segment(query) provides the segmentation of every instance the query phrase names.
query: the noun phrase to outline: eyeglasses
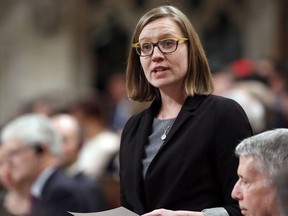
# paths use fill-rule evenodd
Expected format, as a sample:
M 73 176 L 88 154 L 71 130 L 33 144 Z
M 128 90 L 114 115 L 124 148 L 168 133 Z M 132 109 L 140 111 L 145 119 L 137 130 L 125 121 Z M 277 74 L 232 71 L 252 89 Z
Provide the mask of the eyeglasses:
M 160 51 L 164 54 L 167 54 L 175 52 L 177 50 L 179 41 L 184 41 L 189 40 L 188 38 L 176 37 L 174 38 L 168 38 L 161 40 L 156 43 L 148 42 L 142 42 L 134 43 L 133 42 L 132 47 L 136 49 L 137 54 L 141 57 L 147 57 L 152 55 L 154 51 L 155 46 L 157 46 Z

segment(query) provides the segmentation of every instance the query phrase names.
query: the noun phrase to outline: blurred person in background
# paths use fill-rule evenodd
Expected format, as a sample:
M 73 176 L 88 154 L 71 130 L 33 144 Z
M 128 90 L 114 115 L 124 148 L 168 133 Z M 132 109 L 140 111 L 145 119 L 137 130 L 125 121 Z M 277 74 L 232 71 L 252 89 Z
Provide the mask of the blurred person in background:
M 76 176 L 80 174 L 80 172 L 77 166 L 77 158 L 83 144 L 83 132 L 79 123 L 75 117 L 69 114 L 63 113 L 56 113 L 58 114 L 53 114 L 49 116 L 51 119 L 54 126 L 62 136 L 61 143 L 61 152 L 60 163 L 61 165 L 70 176 Z
M 263 79 L 267 85 L 269 84 L 269 80 L 273 74 L 275 69 L 275 65 L 276 61 L 271 58 L 267 57 L 263 57 L 256 60 L 255 61 L 255 73 L 256 73 L 263 78 Z
M 29 197 L 30 186 L 29 182 L 23 181 L 19 181 L 17 182 L 12 179 L 11 172 L 9 168 L 9 166 L 5 160 L 5 156 L 3 152 L 1 145 L 0 147 L 0 181 L 2 188 L 0 199 L 0 214 L 1 216 L 20 215 L 28 215 L 30 212 L 30 195 Z
M 229 64 L 223 69 L 213 74 L 214 81 L 215 85 L 215 94 L 226 97 L 230 98 L 238 102 L 244 109 L 247 114 L 253 130 L 254 134 L 260 133 L 268 129 L 273 128 L 273 120 L 275 113 L 275 104 L 276 102 L 274 93 L 271 90 L 267 83 L 268 72 L 262 73 L 257 72 L 258 68 L 264 68 L 262 67 L 256 67 L 255 61 L 245 58 L 247 59 L 239 59 L 234 61 Z
M 83 131 L 81 126 L 75 117 L 69 114 L 63 113 L 59 113 L 51 116 L 51 119 L 55 127 L 60 133 L 62 137 L 61 150 L 60 165 L 64 168 L 68 175 L 75 179 L 78 184 L 83 187 L 87 194 L 91 194 L 89 201 L 91 210 L 96 212 L 106 210 L 106 202 L 102 185 L 99 180 L 92 180 L 87 177 L 78 169 L 77 164 L 78 155 L 81 149 L 83 142 Z
M 269 113 L 269 128 L 287 128 L 288 126 L 288 67 L 286 61 L 281 61 L 266 57 L 267 58 L 262 58 L 256 61 L 255 62 L 254 73 L 263 80 L 270 92 L 270 94 L 267 94 L 267 91 L 262 91 L 263 99 L 265 96 L 267 100 L 271 94 L 273 98 L 272 108 L 272 112 Z M 252 86 L 251 89 L 257 89 L 256 86 Z
M 232 88 L 234 89 L 227 90 L 221 95 L 228 98 L 230 98 L 236 101 L 242 106 L 246 113 L 250 123 L 253 130 L 253 134 L 257 134 L 262 132 L 266 130 L 267 125 L 266 120 L 266 112 L 264 104 L 250 93 L 247 90 L 239 88 Z
M 18 117 L 10 122 L 2 128 L 1 139 L 4 160 L 11 174 L 11 178 L 16 184 L 20 182 L 25 182 L 30 186 L 29 195 L 31 199 L 30 215 L 37 216 L 66 216 L 71 215 L 66 211 L 79 212 L 89 212 L 88 198 L 84 190 L 80 187 L 70 178 L 66 174 L 59 166 L 59 157 L 61 154 L 60 147 L 61 137 L 52 124 L 49 118 L 43 115 L 37 114 L 29 114 Z
M 288 165 L 288 129 L 274 129 L 253 136 L 243 140 L 236 148 L 235 152 L 240 160 L 238 168 L 238 174 L 239 178 L 232 191 L 232 197 L 239 202 L 240 209 L 243 215 L 263 216 L 267 215 L 272 216 L 281 216 L 277 207 L 275 186 L 274 186 L 273 181 L 275 177 L 282 169 L 284 167 Z
M 125 73 L 121 72 L 118 72 L 111 75 L 108 80 L 107 87 L 107 92 L 112 102 L 112 110 L 110 124 L 111 128 L 118 133 L 121 134 L 122 131 L 128 119 L 132 116 L 133 112 L 133 107 L 132 102 L 128 100 L 126 90 L 126 84 Z
M 105 175 L 114 175 L 116 172 L 118 176 L 118 166 L 117 157 L 119 152 L 120 142 L 120 137 L 118 133 L 114 132 L 109 128 L 106 114 L 109 113 L 106 107 L 108 103 L 104 97 L 97 94 L 93 94 L 91 95 L 83 96 L 72 106 L 71 113 L 79 122 L 83 127 L 84 140 L 83 145 L 78 156 L 77 166 L 82 173 L 87 176 L 93 179 L 98 179 Z
M 34 113 L 41 114 L 49 116 L 55 112 L 55 110 L 60 111 L 67 111 L 67 107 L 68 108 L 70 103 L 74 100 L 73 96 L 71 96 L 67 93 L 63 92 L 54 92 L 52 91 L 45 94 L 42 94 L 23 102 L 19 107 L 16 112 L 15 117 L 20 116 L 25 114 Z
M 272 126 L 275 128 L 279 128 L 283 127 L 288 128 L 288 64 L 284 62 L 279 62 L 275 64 L 275 68 L 274 73 L 272 73 L 269 80 L 268 80 L 270 88 L 274 93 L 276 100 L 277 98 L 277 103 L 275 108 L 276 110 L 274 118 L 274 121 Z

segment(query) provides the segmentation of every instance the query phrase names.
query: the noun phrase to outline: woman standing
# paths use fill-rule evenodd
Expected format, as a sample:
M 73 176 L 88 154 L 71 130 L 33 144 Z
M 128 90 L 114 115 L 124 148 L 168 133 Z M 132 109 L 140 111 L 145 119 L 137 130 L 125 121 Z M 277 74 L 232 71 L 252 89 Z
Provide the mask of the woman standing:
M 129 98 L 136 101 L 152 101 L 151 107 L 129 119 L 123 131 L 120 152 L 120 167 L 121 205 L 139 214 L 143 214 L 159 208 L 174 210 L 190 210 L 189 215 L 241 215 L 237 202 L 231 198 L 231 192 L 237 179 L 237 170 L 238 160 L 233 154 L 235 146 L 243 139 L 253 134 L 245 112 L 237 103 L 229 99 L 212 95 L 213 89 L 212 77 L 205 54 L 198 36 L 188 18 L 178 9 L 172 6 L 160 6 L 146 13 L 137 24 L 132 40 L 132 45 L 128 59 L 127 74 L 127 89 Z M 187 215 L 187 211 L 174 212 L 167 210 L 160 210 L 155 215 L 176 214 Z

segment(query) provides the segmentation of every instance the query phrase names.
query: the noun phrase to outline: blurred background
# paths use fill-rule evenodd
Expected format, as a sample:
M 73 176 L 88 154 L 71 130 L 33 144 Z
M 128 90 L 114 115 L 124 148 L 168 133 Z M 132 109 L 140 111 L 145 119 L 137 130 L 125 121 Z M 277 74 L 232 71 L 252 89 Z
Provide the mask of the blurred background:
M 189 16 L 201 38 L 207 53 L 213 73 L 217 74 L 233 62 L 240 59 L 245 60 L 244 65 L 240 63 L 239 69 L 254 70 L 254 63 L 264 59 L 271 59 L 284 62 L 288 60 L 288 5 L 287 0 L 179 0 L 172 1 L 136 0 L 0 0 L 0 126 L 16 115 L 31 108 L 31 103 L 37 101 L 39 106 L 32 108 L 45 112 L 46 106 L 41 106 L 41 102 L 56 100 L 64 102 L 92 91 L 108 91 L 108 80 L 115 74 L 121 74 L 125 71 L 127 52 L 133 30 L 140 16 L 150 8 L 166 3 L 177 6 Z
M 71 159 L 65 168 L 69 171 L 76 164 L 81 164 L 81 171 L 90 178 L 99 180 L 103 186 L 109 209 L 120 205 L 119 199 L 118 158 L 121 132 L 128 118 L 146 107 L 141 104 L 133 103 L 127 99 L 125 89 L 125 72 L 127 53 L 134 28 L 140 17 L 153 7 L 165 4 L 171 4 L 180 8 L 191 20 L 200 36 L 208 57 L 215 82 L 215 94 L 231 98 L 237 101 L 245 110 L 255 134 L 271 128 L 288 127 L 288 72 L 287 68 L 288 58 L 288 0 L 137 0 L 0 0 L 0 128 L 17 116 L 27 113 L 42 113 L 50 116 L 63 113 L 69 113 L 72 122 L 76 120 L 81 125 L 79 142 L 72 150 L 67 148 L 64 156 Z M 104 143 L 97 140 L 104 133 L 106 138 Z M 0 193 L 0 208 L 2 203 Z M 93 153 L 90 147 L 95 148 Z

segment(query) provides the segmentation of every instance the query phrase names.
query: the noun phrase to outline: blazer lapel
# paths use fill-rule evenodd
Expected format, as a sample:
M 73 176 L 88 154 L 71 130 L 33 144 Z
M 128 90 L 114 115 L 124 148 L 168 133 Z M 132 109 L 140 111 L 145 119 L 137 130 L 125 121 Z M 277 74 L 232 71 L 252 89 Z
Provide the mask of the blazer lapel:
M 136 208 L 141 209 L 142 209 L 144 213 L 146 211 L 145 198 L 144 183 L 142 171 L 142 160 L 144 152 L 145 146 L 147 144 L 149 135 L 150 134 L 150 130 L 152 127 L 153 120 L 154 116 L 153 112 L 150 107 L 146 113 L 143 116 L 141 120 L 140 127 L 137 134 L 135 134 L 137 140 L 137 144 L 135 148 L 135 152 L 133 162 L 134 160 L 134 171 L 135 175 L 134 177 L 134 181 L 136 184 L 136 192 L 139 200 L 142 200 L 139 202 L 134 202 L 140 205 Z

